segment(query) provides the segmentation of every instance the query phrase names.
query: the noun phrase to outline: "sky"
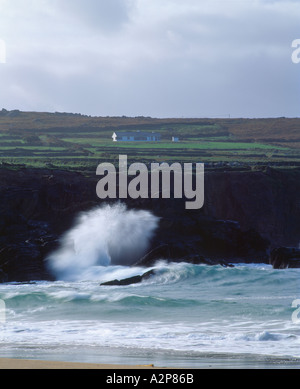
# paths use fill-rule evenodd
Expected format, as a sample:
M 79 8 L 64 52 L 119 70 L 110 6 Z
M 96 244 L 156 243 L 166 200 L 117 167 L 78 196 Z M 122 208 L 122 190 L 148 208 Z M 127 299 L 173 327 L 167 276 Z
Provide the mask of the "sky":
M 68 112 L 96 116 L 113 116 L 189 117 L 193 118 L 220 117 L 300 117 L 300 63 L 292 62 L 292 42 L 300 37 L 300 0 L 71 0 L 0 0 L 0 109 L 47 112 Z

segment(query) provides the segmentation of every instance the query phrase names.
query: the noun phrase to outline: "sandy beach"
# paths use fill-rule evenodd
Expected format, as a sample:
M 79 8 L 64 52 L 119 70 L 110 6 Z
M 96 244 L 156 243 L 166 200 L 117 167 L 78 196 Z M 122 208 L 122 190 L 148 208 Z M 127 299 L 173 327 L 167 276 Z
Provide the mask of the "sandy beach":
M 104 364 L 82 363 L 64 362 L 52 361 L 30 360 L 0 358 L 0 369 L 100 369 L 104 370 L 113 369 L 113 370 L 120 369 L 156 369 L 155 365 L 122 365 Z

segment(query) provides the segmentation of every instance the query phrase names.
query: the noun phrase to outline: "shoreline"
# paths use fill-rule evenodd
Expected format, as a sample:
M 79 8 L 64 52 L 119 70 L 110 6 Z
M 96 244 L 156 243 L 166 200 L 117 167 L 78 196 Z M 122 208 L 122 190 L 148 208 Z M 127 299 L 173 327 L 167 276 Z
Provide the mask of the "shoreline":
M 90 369 L 103 370 L 109 370 L 132 369 L 166 369 L 166 367 L 157 367 L 151 364 L 149 365 L 124 365 L 126 364 L 119 365 L 115 364 L 91 363 L 73 362 L 38 360 L 18 359 L 4 358 L 0 358 L 0 370 L 7 369 L 24 369 L 28 370 L 33 369 L 85 369 L 92 370 Z

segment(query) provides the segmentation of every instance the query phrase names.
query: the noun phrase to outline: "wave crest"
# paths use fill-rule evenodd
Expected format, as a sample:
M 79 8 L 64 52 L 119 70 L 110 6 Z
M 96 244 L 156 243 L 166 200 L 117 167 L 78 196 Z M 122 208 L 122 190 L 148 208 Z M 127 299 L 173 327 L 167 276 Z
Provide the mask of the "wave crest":
M 130 265 L 134 263 L 144 255 L 148 249 L 149 243 L 157 227 L 159 219 L 148 211 L 138 210 L 128 210 L 124 204 L 116 204 L 97 208 L 81 214 L 76 221 L 75 226 L 62 237 L 59 249 L 48 256 L 47 261 L 50 270 L 56 275 L 58 279 L 69 280 L 76 280 L 80 279 L 83 273 L 95 266 L 124 265 Z

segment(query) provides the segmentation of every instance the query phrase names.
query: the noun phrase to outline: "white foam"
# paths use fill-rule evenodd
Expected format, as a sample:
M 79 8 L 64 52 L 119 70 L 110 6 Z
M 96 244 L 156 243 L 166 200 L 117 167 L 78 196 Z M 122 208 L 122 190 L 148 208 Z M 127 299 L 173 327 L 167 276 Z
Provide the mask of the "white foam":
M 122 204 L 117 204 L 112 206 L 108 205 L 87 212 L 80 215 L 74 227 L 62 237 L 60 248 L 49 256 L 47 260 L 50 268 L 59 279 L 70 280 L 86 279 L 91 276 L 96 266 L 121 265 L 128 265 L 132 264 L 145 254 L 151 239 L 157 226 L 159 219 L 148 211 L 134 210 L 129 210 Z M 98 276 L 101 269 L 97 268 Z

